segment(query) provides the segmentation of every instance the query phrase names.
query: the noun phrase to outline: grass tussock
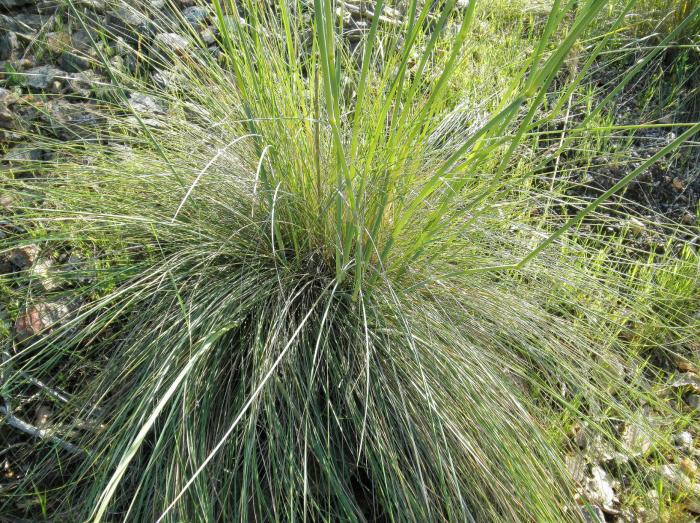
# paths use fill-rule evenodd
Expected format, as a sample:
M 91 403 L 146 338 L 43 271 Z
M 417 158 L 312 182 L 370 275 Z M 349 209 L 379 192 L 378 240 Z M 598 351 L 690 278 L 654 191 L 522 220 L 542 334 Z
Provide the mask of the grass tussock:
M 666 408 L 643 391 L 648 374 L 621 375 L 613 362 L 640 369 L 661 328 L 686 338 L 695 326 L 687 303 L 696 299 L 697 259 L 692 254 L 644 258 L 604 233 L 606 202 L 661 156 L 675 150 L 699 129 L 694 124 L 596 200 L 579 198 L 537 183 L 525 152 L 548 122 L 554 121 L 634 2 L 615 12 L 605 36 L 591 34 L 592 23 L 607 13 L 604 1 L 556 2 L 533 35 L 531 51 L 492 96 L 474 103 L 449 85 L 469 68 L 478 8 L 454 9 L 455 2 L 408 2 L 400 26 L 384 27 L 376 11 L 360 44 L 349 45 L 332 1 L 316 0 L 313 4 L 290 2 L 213 2 L 221 54 L 214 58 L 180 20 L 154 19 L 159 31 L 175 28 L 192 40 L 187 53 L 176 53 L 154 41 L 139 51 L 136 70 L 121 69 L 101 51 L 112 81 L 99 101 L 100 134 L 42 144 L 54 152 L 54 162 L 19 166 L 16 176 L 3 179 L 3 191 L 12 197 L 13 221 L 28 232 L 1 239 L 4 252 L 34 242 L 47 251 L 70 249 L 91 255 L 91 268 L 56 273 L 66 284 L 46 297 L 14 286 L 25 308 L 46 298 L 66 304 L 70 312 L 36 338 L 14 341 L 2 393 L 9 398 L 32 376 L 43 380 L 61 367 L 71 396 L 61 410 L 62 438 L 81 450 L 77 456 L 44 438 L 41 458 L 6 499 L 47 492 L 54 516 L 75 521 L 323 521 L 580 521 L 582 517 L 562 457 L 567 425 L 552 426 L 558 415 L 612 440 L 610 417 L 629 419 L 640 404 Z M 571 52 L 585 36 L 591 58 L 569 71 L 564 88 L 552 91 Z M 566 130 L 574 137 L 583 133 L 593 116 Z M 145 111 L 132 93 L 146 94 L 155 104 Z M 155 82 L 144 73 L 153 66 L 164 72 Z M 654 323 L 653 332 L 634 327 Z

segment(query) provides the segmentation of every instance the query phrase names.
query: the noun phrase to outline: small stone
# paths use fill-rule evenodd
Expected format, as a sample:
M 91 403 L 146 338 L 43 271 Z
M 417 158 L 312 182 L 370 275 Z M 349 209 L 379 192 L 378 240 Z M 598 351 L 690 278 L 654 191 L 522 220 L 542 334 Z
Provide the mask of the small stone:
M 214 28 L 210 26 L 204 29 L 200 32 L 200 36 L 203 42 L 208 46 L 212 45 L 216 43 L 216 33 Z
M 181 53 L 190 47 L 190 41 L 184 37 L 175 33 L 161 33 L 155 36 L 155 41 L 165 49 L 167 49 L 176 53 Z
M 586 495 L 589 500 L 599 506 L 605 511 L 614 510 L 614 506 L 617 501 L 611 478 L 600 466 L 594 465 L 591 469 L 591 476 L 586 482 Z
M 53 86 L 54 81 L 58 79 L 59 76 L 66 76 L 65 72 L 52 66 L 45 65 L 29 69 L 25 74 L 25 83 L 27 86 L 36 90 L 46 90 Z
M 593 505 L 588 504 L 580 508 L 583 518 L 586 523 L 605 523 L 605 517 L 604 513 L 601 508 Z
M 626 426 L 621 436 L 621 441 L 624 448 L 631 455 L 636 457 L 647 454 L 652 447 L 653 443 L 649 432 L 645 427 L 641 425 L 641 421 L 637 421 Z
M 49 421 L 52 413 L 52 409 L 46 405 L 40 404 L 36 409 L 34 416 L 34 423 L 38 428 L 43 429 L 49 425 Z
M 673 495 L 684 497 L 684 503 L 687 509 L 696 513 L 700 513 L 700 482 L 690 477 L 677 465 L 670 464 L 661 466 L 659 470 L 660 475 L 667 483 Z
M 693 394 L 689 395 L 686 401 L 690 408 L 696 410 L 700 410 L 700 395 L 698 394 Z
M 695 461 L 691 459 L 686 457 L 687 458 L 682 458 L 679 462 L 679 466 L 680 470 L 690 478 L 694 478 L 697 474 L 698 466 Z
M 638 236 L 642 234 L 646 228 L 646 224 L 635 218 L 631 217 L 628 222 L 629 230 L 633 235 Z
M 20 271 L 28 269 L 34 264 L 40 252 L 40 248 L 34 244 L 30 244 L 15 249 L 10 252 L 8 259 L 15 269 Z
M 700 377 L 688 372 L 677 374 L 671 381 L 670 385 L 675 388 L 690 388 L 694 393 L 700 394 Z
M 130 94 L 129 101 L 132 108 L 139 113 L 165 113 L 161 103 L 150 96 L 143 93 L 135 92 Z
M 15 53 L 19 48 L 19 44 L 16 33 L 9 31 L 0 36 L 0 60 L 9 60 Z
M 52 274 L 55 263 L 52 259 L 48 258 L 46 259 L 40 260 L 32 267 L 31 276 L 37 279 L 42 287 L 47 291 L 50 292 L 60 288 L 61 284 L 59 280 L 54 276 Z
M 57 326 L 60 321 L 65 318 L 71 313 L 71 309 L 65 301 L 56 301 L 54 302 L 40 302 L 35 305 L 30 307 L 16 320 L 14 328 L 15 339 L 19 342 L 28 342 L 34 339 L 34 337 Z
M 197 27 L 203 24 L 208 20 L 209 16 L 209 11 L 205 8 L 196 5 L 185 8 L 182 12 L 182 15 L 189 24 L 195 27 Z
M 693 444 L 693 438 L 690 432 L 684 431 L 675 435 L 673 439 L 675 445 L 679 448 L 683 450 L 688 450 L 692 448 Z

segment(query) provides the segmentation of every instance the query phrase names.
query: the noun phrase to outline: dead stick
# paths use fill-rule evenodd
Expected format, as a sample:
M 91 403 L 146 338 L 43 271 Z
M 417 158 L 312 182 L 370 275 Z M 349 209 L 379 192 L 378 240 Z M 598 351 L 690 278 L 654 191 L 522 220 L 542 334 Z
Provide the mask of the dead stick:
M 65 451 L 75 455 L 82 455 L 87 453 L 83 450 L 70 443 L 65 441 L 46 430 L 41 429 L 18 418 L 11 414 L 5 406 L 0 406 L 0 415 L 4 416 L 8 425 L 27 434 L 40 439 L 48 439 L 53 443 L 57 445 Z

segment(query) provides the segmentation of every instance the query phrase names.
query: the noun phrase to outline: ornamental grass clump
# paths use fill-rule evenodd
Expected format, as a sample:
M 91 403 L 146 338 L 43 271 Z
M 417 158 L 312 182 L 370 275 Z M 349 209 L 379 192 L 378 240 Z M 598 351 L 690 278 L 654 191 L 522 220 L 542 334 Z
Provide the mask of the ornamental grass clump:
M 608 240 L 596 228 L 599 206 L 634 178 L 634 173 L 596 201 L 559 195 L 532 181 L 534 173 L 520 168 L 520 156 L 542 124 L 555 118 L 558 105 L 546 96 L 569 52 L 599 18 L 605 1 L 555 3 L 526 62 L 499 99 L 483 100 L 484 120 L 477 119 L 450 86 L 465 60 L 476 4 L 406 2 L 399 23 L 386 23 L 381 0 L 368 15 L 360 42 L 347 40 L 341 2 L 266 2 L 215 0 L 212 10 L 218 47 L 211 49 L 184 19 L 152 16 L 152 33 L 177 33 L 185 42 L 145 35 L 131 64 L 116 60 L 102 43 L 114 37 L 107 26 L 95 41 L 95 61 L 111 75 L 94 109 L 105 122 L 96 133 L 43 143 L 54 159 L 31 167 L 35 174 L 3 179 L 3 190 L 13 197 L 13 221 L 27 231 L 1 240 L 5 252 L 26 244 L 90 254 L 89 268 L 59 272 L 64 286 L 41 297 L 27 284 L 24 303 L 59 299 L 71 312 L 33 337 L 13 340 L 2 395 L 10 399 L 31 378 L 49 381 L 59 368 L 70 392 L 59 413 L 62 429 L 39 441 L 34 465 L 12 488 L 14 498 L 46 491 L 53 518 L 69 521 L 580 521 L 582 517 L 558 444 L 567 435 L 548 421 L 563 412 L 606 439 L 614 431 L 602 415 L 627 418 L 646 398 L 640 379 L 621 375 L 610 362 L 638 363 L 619 335 L 627 326 L 600 311 L 629 307 L 641 318 L 654 316 L 622 277 L 614 287 L 585 263 Z M 660 154 L 671 152 L 699 128 L 694 125 L 667 145 Z M 75 19 L 90 23 L 71 2 Z M 11 276 L 31 282 L 32 271 Z M 570 82 L 580 82 L 590 62 Z

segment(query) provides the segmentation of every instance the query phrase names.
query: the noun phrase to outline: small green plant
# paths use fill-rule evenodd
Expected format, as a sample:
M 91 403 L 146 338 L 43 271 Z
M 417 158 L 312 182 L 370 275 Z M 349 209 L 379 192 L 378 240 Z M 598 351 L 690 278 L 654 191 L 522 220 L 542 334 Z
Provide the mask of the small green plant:
M 47 164 L 45 176 L 6 181 L 3 189 L 37 203 L 13 205 L 14 220 L 28 228 L 42 227 L 38 242 L 47 250 L 69 243 L 99 259 L 95 277 L 52 293 L 51 298 L 69 303 L 70 313 L 35 339 L 15 341 L 2 396 L 11 398 L 30 375 L 45 380 L 59 365 L 69 376 L 69 398 L 58 416 L 66 429 L 30 471 L 27 477 L 51 485 L 51 517 L 77 521 L 393 520 L 424 521 L 582 521 L 558 445 L 567 435 L 546 425 L 556 411 L 608 438 L 612 429 L 599 419 L 603 412 L 628 418 L 639 403 L 657 404 L 636 381 L 622 378 L 606 362 L 635 359 L 619 335 L 626 321 L 606 312 L 630 306 L 642 318 L 654 316 L 654 308 L 636 301 L 638 281 L 625 279 L 614 239 L 586 231 L 606 219 L 597 211 L 659 157 L 676 149 L 700 128 L 694 124 L 596 199 L 568 198 L 569 211 L 532 218 L 532 205 L 547 198 L 559 210 L 560 196 L 537 187 L 518 156 L 533 135 L 560 112 L 571 90 L 546 100 L 571 49 L 587 34 L 606 2 L 555 2 L 527 57 L 479 122 L 447 86 L 464 68 L 477 4 L 458 11 L 454 2 L 406 2 L 400 23 L 384 27 L 383 1 L 377 1 L 359 46 L 345 40 L 341 2 L 218 2 L 212 4 L 222 56 L 211 57 L 194 31 L 159 20 L 159 31 L 176 30 L 193 40 L 185 53 L 151 44 L 138 59 L 168 73 L 151 82 L 108 66 L 115 89 L 101 109 L 106 122 L 102 141 L 47 142 L 61 160 Z M 575 89 L 609 34 L 567 84 Z M 145 112 L 132 95 L 146 95 L 162 109 Z M 593 270 L 589 261 L 607 247 L 616 253 Z M 1 240 L 0 251 L 9 252 L 25 239 L 20 235 Z M 644 268 L 663 274 L 669 266 L 656 260 Z M 614 20 L 617 25 L 635 2 L 629 2 Z M 18 496 L 28 488 L 26 480 L 13 486 Z M 593 116 L 569 132 L 583 133 Z M 650 274 L 645 289 L 657 288 Z M 28 308 L 37 301 L 28 291 Z

